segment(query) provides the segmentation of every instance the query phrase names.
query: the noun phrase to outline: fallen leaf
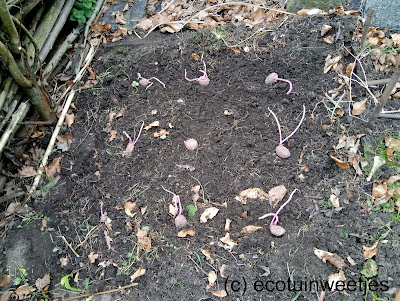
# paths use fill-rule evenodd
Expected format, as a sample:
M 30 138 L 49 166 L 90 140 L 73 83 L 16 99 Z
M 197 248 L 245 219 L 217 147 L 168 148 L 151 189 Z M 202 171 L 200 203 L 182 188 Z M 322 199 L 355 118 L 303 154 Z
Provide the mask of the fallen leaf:
M 349 256 L 346 258 L 351 265 L 351 266 L 355 266 L 356 264 L 356 262 Z
M 42 231 L 42 232 L 46 230 L 47 230 L 47 222 L 46 218 L 43 218 L 41 221 L 41 226 L 40 231 Z
M 153 135 L 153 137 L 158 138 L 158 137 L 162 138 L 163 136 L 166 137 L 164 136 L 169 135 L 169 131 L 165 130 L 166 129 L 162 129 L 158 132 L 155 132 Z
M 354 72 L 355 65 L 354 61 L 353 63 L 349 63 L 346 68 L 346 71 L 345 72 L 347 77 L 350 77 L 352 73 L 353 72 Z
M 247 199 L 258 199 L 265 200 L 269 199 L 269 195 L 261 189 L 259 188 L 250 188 L 240 192 L 240 194 L 234 198 L 239 201 L 243 204 L 245 204 L 247 203 Z
M 12 278 L 11 276 L 7 274 L 3 274 L 1 279 L 0 280 L 0 287 L 4 287 L 8 285 L 11 282 Z
M 364 100 L 359 102 L 354 102 L 352 108 L 352 115 L 356 115 L 355 116 L 362 114 L 365 111 L 366 107 L 366 105 L 367 99 Z
M 230 226 L 232 221 L 230 221 L 232 220 L 227 218 L 226 220 L 225 227 L 224 226 L 225 231 L 230 231 Z
M 74 122 L 75 116 L 73 113 L 67 113 L 65 116 L 65 120 L 68 127 L 71 127 L 72 126 Z
M 148 206 L 144 206 L 146 207 L 141 207 L 140 209 L 141 215 L 144 215 L 146 213 Z
M 223 289 L 219 291 L 215 291 L 211 292 L 213 295 L 218 297 L 222 298 L 227 296 L 227 292 Z
M 195 230 L 191 229 L 187 229 L 189 230 L 182 230 L 178 232 L 177 236 L 181 238 L 183 238 L 187 236 L 188 235 L 193 237 L 193 235 L 194 237 L 196 233 Z
M 360 163 L 358 158 L 356 156 L 350 155 L 348 157 L 348 161 L 350 164 L 355 170 L 358 175 L 362 175 L 363 173 L 360 167 Z
M 198 54 L 194 53 L 191 54 L 191 59 L 196 60 L 194 61 L 198 61 L 201 60 L 200 56 Z
M 332 274 L 328 276 L 328 281 L 330 288 L 331 286 L 331 291 L 334 291 L 336 287 L 342 287 L 337 283 L 340 282 L 340 284 L 344 284 L 346 280 L 345 274 L 344 274 L 343 270 L 341 270 L 337 272 L 339 273 Z
M 66 267 L 68 264 L 69 260 L 68 256 L 64 257 L 63 257 L 59 259 L 60 261 L 61 267 Z
M 136 235 L 138 239 L 138 243 L 144 247 L 146 252 L 150 252 L 151 248 L 151 239 L 152 238 L 148 237 L 148 232 L 144 230 L 139 229 Z
M 23 214 L 27 213 L 32 209 L 26 205 L 24 206 L 19 202 L 13 202 L 9 204 L 5 213 L 5 217 L 16 214 Z
M 209 207 L 211 208 L 208 208 L 202 213 L 200 217 L 200 221 L 201 223 L 205 223 L 209 220 L 215 217 L 219 210 L 220 209 L 213 207 Z
M 132 202 L 128 202 L 130 201 L 126 202 L 125 201 L 124 207 L 125 213 L 130 217 L 134 217 L 136 213 L 137 212 L 132 212 L 135 208 L 136 207 L 136 203 Z
M 108 140 L 110 142 L 114 140 L 116 138 L 117 134 L 117 130 L 111 129 L 109 132 L 110 136 Z
M 325 64 L 323 72 L 324 74 L 330 71 L 331 70 L 335 70 L 337 66 L 338 63 L 342 57 L 341 55 L 337 56 L 333 58 L 331 54 L 330 54 L 326 57 L 325 62 Z
M 328 261 L 334 266 L 338 269 L 342 269 L 343 267 L 347 267 L 347 265 L 341 257 L 335 253 L 332 253 L 324 250 L 318 249 L 314 247 L 314 254 L 320 259 L 324 262 Z
M 113 241 L 111 237 L 109 236 L 107 231 L 105 230 L 104 229 L 104 234 L 106 242 L 108 249 L 109 250 L 113 249 L 112 248 L 111 243 Z
M 321 36 L 323 36 L 329 31 L 330 31 L 331 28 L 332 30 L 332 26 L 324 24 L 323 26 L 322 24 L 321 31 Z
M 50 274 L 48 273 L 46 274 L 45 274 L 43 278 L 38 278 L 35 283 L 35 285 L 39 292 L 43 290 L 44 288 L 50 284 Z
M 27 284 L 20 286 L 15 290 L 15 294 L 18 296 L 19 300 L 25 299 L 27 297 L 33 292 L 36 290 L 34 287 L 30 286 Z
M 211 253 L 211 251 L 206 249 L 202 249 L 201 251 L 202 253 L 211 264 L 214 264 L 214 258 L 213 260 L 212 255 L 216 255 L 213 253 Z
M 44 135 L 44 132 L 42 131 L 35 131 L 31 136 L 31 138 L 36 138 L 40 137 Z
M 3 291 L 5 292 L 0 292 L 0 301 L 8 301 L 10 298 L 14 293 L 14 291 Z
M 61 172 L 61 157 L 56 157 L 58 158 L 54 158 L 51 164 L 46 168 L 45 167 L 46 175 L 48 175 L 50 178 L 54 179 L 55 174 Z
M 332 35 L 330 35 L 328 36 L 324 38 L 323 37 L 323 42 L 327 43 L 328 44 L 332 44 L 334 42 L 334 38 L 336 38 Z
M 400 152 L 400 141 L 394 138 L 390 137 L 385 137 L 385 144 L 387 148 L 385 152 L 387 156 L 388 160 L 392 161 L 393 162 L 395 161 L 393 157 L 395 151 L 398 152 Z
M 377 248 L 379 241 L 376 241 L 373 246 L 369 247 L 365 246 L 363 246 L 363 254 L 365 259 L 369 259 L 373 257 L 377 254 L 378 250 Z
M 224 237 L 222 238 L 220 238 L 220 242 L 224 243 L 221 246 L 225 249 L 229 251 L 233 251 L 231 250 L 238 244 L 232 240 L 229 233 L 226 233 Z
M 347 163 L 331 155 L 329 155 L 334 162 L 335 160 L 335 162 L 339 167 L 343 169 L 347 169 L 350 168 L 350 165 Z
M 376 262 L 372 259 L 367 259 L 365 262 L 363 267 L 360 273 L 367 278 L 371 278 L 377 275 L 378 273 L 378 267 Z
M 160 124 L 160 122 L 159 121 L 155 121 L 151 123 L 147 126 L 143 128 L 146 130 L 148 130 L 154 127 L 158 127 Z
M 241 233 L 246 234 L 254 233 L 255 232 L 263 228 L 264 227 L 259 226 L 250 225 L 246 226 L 241 230 Z
M 56 140 L 57 138 L 57 142 L 56 144 L 57 148 L 64 152 L 69 150 L 70 148 L 70 146 L 73 140 L 73 136 L 70 134 L 66 134 L 68 135 L 57 135 Z
M 229 266 L 227 264 L 222 264 L 219 270 L 221 277 L 226 279 L 228 277 L 225 275 L 225 271 Z
M 273 188 L 268 192 L 270 203 L 271 203 L 273 208 L 275 208 L 278 203 L 283 199 L 287 191 L 286 187 L 284 185 L 280 185 Z
M 88 256 L 89 259 L 91 264 L 95 263 L 96 259 L 98 259 L 99 255 L 100 254 L 94 253 L 92 250 Z
M 332 194 L 330 196 L 330 201 L 335 208 L 337 208 L 341 205 L 339 203 L 339 199 L 336 195 Z
M 209 283 L 208 284 L 206 287 L 206 292 L 210 292 L 209 291 L 211 288 L 215 283 L 217 279 L 217 274 L 213 270 L 208 273 L 208 279 Z
M 18 172 L 17 176 L 21 178 L 26 178 L 33 177 L 37 175 L 37 172 L 35 168 L 31 166 L 24 166 L 26 165 L 22 166 L 20 170 L 18 170 Z
M 135 273 L 130 276 L 130 282 L 134 282 L 135 279 L 139 277 L 144 275 L 146 273 L 146 269 L 145 269 L 141 267 L 139 267 L 139 268 Z

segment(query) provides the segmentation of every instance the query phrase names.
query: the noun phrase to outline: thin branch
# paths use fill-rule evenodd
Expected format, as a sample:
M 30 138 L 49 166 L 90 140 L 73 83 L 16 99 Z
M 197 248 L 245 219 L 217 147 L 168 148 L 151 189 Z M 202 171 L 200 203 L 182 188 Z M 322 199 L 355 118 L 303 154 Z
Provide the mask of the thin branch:
M 31 187 L 28 193 L 28 196 L 26 201 L 28 201 L 36 189 L 40 181 L 41 177 L 42 176 L 44 167 L 47 165 L 48 159 L 53 149 L 57 137 L 65 118 L 67 112 L 70 106 L 75 94 L 75 90 L 72 90 L 64 105 L 63 111 L 62 111 L 47 148 L 37 172 L 37 174 Z
M 59 35 L 60 32 L 68 18 L 69 15 L 74 4 L 75 0 L 67 0 L 57 20 L 55 25 L 51 31 L 44 44 L 40 52 L 40 53 L 39 57 L 41 61 L 45 60 L 48 54 L 53 47 L 55 41 Z

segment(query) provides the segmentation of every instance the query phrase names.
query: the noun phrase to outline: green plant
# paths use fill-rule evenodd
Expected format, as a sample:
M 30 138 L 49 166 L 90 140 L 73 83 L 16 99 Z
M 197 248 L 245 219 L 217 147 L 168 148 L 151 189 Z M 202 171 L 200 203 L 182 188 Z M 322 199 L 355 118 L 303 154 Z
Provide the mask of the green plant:
M 93 13 L 96 4 L 96 0 L 76 0 L 72 9 L 71 12 L 70 20 L 72 21 L 76 21 L 80 24 L 85 24 L 87 20 L 87 18 L 90 18 Z
M 349 233 L 345 231 L 343 231 L 343 234 L 346 240 L 347 239 L 349 238 Z
M 68 290 L 76 292 L 81 292 L 81 289 L 76 288 L 72 287 L 71 286 L 69 282 L 69 278 L 72 278 L 73 276 L 72 272 L 71 274 L 68 274 L 62 277 L 60 282 L 61 286 L 65 287 Z
M 189 217 L 190 217 L 194 216 L 197 210 L 197 208 L 192 204 L 191 204 L 187 206 L 188 213 Z
M 227 37 L 225 32 L 227 31 L 228 27 L 229 26 L 216 26 L 212 31 L 212 32 L 217 40 L 223 39 Z
M 22 223 L 16 227 L 19 228 L 23 228 L 27 226 L 36 220 L 39 220 L 43 218 L 43 213 L 41 212 L 29 211 L 22 219 Z
M 13 285 L 19 286 L 18 285 L 22 284 L 20 283 L 27 284 L 28 284 L 29 279 L 27 278 L 28 274 L 25 268 L 23 268 L 20 264 L 16 264 L 16 267 L 18 271 L 18 275 L 13 281 Z
M 333 210 L 334 208 L 334 207 L 331 201 L 329 200 L 325 201 L 320 201 L 319 204 L 318 204 L 321 209 L 326 209 Z

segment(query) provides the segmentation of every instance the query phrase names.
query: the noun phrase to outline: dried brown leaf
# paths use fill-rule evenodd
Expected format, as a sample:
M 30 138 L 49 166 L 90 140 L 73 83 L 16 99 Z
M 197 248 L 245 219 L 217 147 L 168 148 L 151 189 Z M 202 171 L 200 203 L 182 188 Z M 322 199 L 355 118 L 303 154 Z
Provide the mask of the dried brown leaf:
M 211 257 L 216 254 L 212 253 L 211 252 L 211 251 L 206 249 L 202 249 L 201 251 L 202 253 L 211 264 L 215 263 L 214 262 L 214 259 Z
M 10 298 L 14 293 L 14 291 L 11 291 L 7 290 L 9 291 L 0 292 L 0 301 L 6 301 L 10 300 Z
M 366 107 L 366 105 L 367 99 L 364 100 L 359 102 L 354 102 L 352 108 L 352 115 L 356 115 L 356 116 L 361 114 L 365 111 Z
M 51 164 L 45 169 L 46 173 L 50 178 L 54 179 L 55 174 L 61 172 L 61 157 L 56 157 L 58 158 L 54 158 Z
M 365 246 L 363 246 L 363 254 L 365 259 L 369 259 L 373 257 L 377 254 L 378 250 L 377 248 L 379 241 L 376 241 L 373 246 L 369 247 Z
M 264 227 L 259 226 L 250 225 L 246 226 L 241 230 L 241 233 L 246 234 L 254 233 L 255 232 L 263 228 Z
M 130 217 L 134 217 L 136 213 L 137 212 L 133 212 L 134 208 L 135 210 L 136 204 L 137 203 L 131 202 L 127 201 L 129 202 L 125 202 L 124 207 L 125 213 Z
M 347 77 L 350 77 L 352 72 L 354 72 L 355 64 L 356 63 L 349 63 L 346 68 L 346 71 L 345 72 Z
M 215 291 L 211 292 L 213 295 L 218 297 L 222 298 L 227 296 L 227 292 L 223 289 L 219 291 Z
M 3 274 L 0 280 L 0 287 L 2 287 L 6 286 L 11 282 L 12 278 L 11 276 L 7 274 Z
M 113 241 L 111 237 L 109 236 L 107 231 L 105 230 L 104 229 L 104 234 L 106 242 L 108 249 L 109 250 L 113 249 L 112 248 L 111 243 Z
M 146 252 L 150 252 L 151 248 L 151 239 L 148 235 L 148 232 L 144 230 L 139 229 L 136 235 L 138 239 L 138 243 L 142 246 L 144 247 Z
M 39 292 L 43 290 L 47 286 L 50 284 L 50 274 L 48 273 L 46 274 L 45 274 L 43 278 L 38 278 L 35 283 L 35 285 Z
M 116 138 L 117 134 L 117 130 L 111 129 L 109 132 L 110 136 L 108 140 L 110 142 L 114 140 Z
M 390 137 L 385 137 L 385 144 L 387 148 L 386 151 L 385 150 L 388 160 L 393 161 L 395 161 L 394 160 L 393 156 L 395 151 L 398 152 L 400 152 L 400 141 L 394 138 Z
M 61 266 L 62 267 L 66 267 L 68 264 L 69 260 L 68 256 L 64 257 L 63 257 L 59 259 Z
M 131 283 L 134 282 L 135 279 L 139 277 L 144 275 L 146 273 L 146 269 L 145 269 L 141 267 L 139 267 L 139 268 L 135 273 L 130 276 L 130 281 Z
M 101 24 L 101 22 L 96 22 L 98 23 L 93 23 L 91 26 L 92 30 L 96 33 L 104 33 L 110 30 L 111 30 L 111 24 L 109 23 Z
M 242 204 L 246 204 L 247 203 L 247 199 L 260 199 L 265 200 L 269 199 L 269 195 L 261 189 L 259 188 L 250 188 L 240 192 L 240 193 L 235 199 L 240 201 Z
M 202 213 L 200 217 L 200 221 L 201 223 L 205 223 L 209 220 L 215 217 L 216 215 L 219 211 L 219 209 L 215 207 L 211 207 L 209 208 L 208 208 Z
M 232 240 L 229 233 L 226 233 L 224 237 L 222 238 L 220 238 L 220 242 L 222 242 L 221 246 L 225 249 L 229 251 L 233 251 L 231 250 L 238 244 Z
M 18 172 L 17 176 L 21 178 L 26 178 L 33 177 L 37 175 L 37 172 L 35 168 L 31 166 L 25 166 L 25 165 L 21 167 L 22 168 L 18 170 Z
M 41 226 L 40 231 L 44 232 L 43 231 L 47 230 L 47 221 L 44 217 L 41 222 Z
M 325 24 L 323 26 L 322 24 L 321 31 L 321 36 L 323 36 L 329 31 L 332 29 L 332 26 Z
M 335 70 L 337 66 L 338 63 L 342 57 L 341 55 L 337 56 L 332 58 L 332 55 L 330 54 L 326 57 L 325 62 L 325 64 L 323 72 L 324 74 L 330 71 L 331 70 Z
M 158 127 L 160 124 L 160 122 L 159 121 L 155 121 L 151 123 L 147 126 L 143 128 L 146 130 L 148 130 L 154 127 Z
M 196 61 L 200 61 L 201 59 L 199 55 L 195 53 L 192 53 L 191 55 L 191 59 L 195 60 Z
M 339 167 L 343 169 L 347 169 L 351 167 L 350 166 L 348 163 L 341 160 L 331 155 L 329 155 L 334 162 L 335 160 L 335 162 Z
M 73 124 L 75 119 L 75 115 L 72 113 L 67 113 L 65 116 L 65 120 L 68 127 L 71 127 Z
M 88 256 L 89 259 L 91 264 L 95 263 L 96 259 L 100 258 L 99 257 L 99 254 L 95 253 L 92 251 Z
M 165 135 L 169 135 L 169 131 L 165 130 L 167 129 L 162 129 L 158 132 L 155 132 L 153 135 L 153 137 L 157 138 L 162 136 Z
M 333 291 L 336 287 L 338 287 L 340 286 L 336 284 L 340 281 L 340 283 L 345 283 L 346 279 L 345 275 L 343 271 L 344 270 L 339 270 L 338 273 L 332 274 L 328 276 L 328 281 L 330 288 L 331 286 Z
M 335 253 L 332 253 L 324 250 L 318 249 L 314 247 L 314 254 L 320 259 L 324 262 L 328 261 L 334 266 L 338 269 L 342 269 L 343 267 L 347 267 L 347 265 L 341 257 Z
M 189 235 L 189 236 L 193 236 L 191 237 L 195 236 L 196 233 L 195 230 L 191 229 L 186 229 L 188 230 L 182 230 L 178 232 L 177 236 L 181 238 L 183 238 Z
M 27 297 L 33 292 L 36 290 L 33 286 L 30 286 L 27 284 L 20 286 L 15 290 L 15 294 L 18 296 L 19 300 L 21 300 Z
M 227 264 L 222 264 L 219 270 L 221 277 L 226 279 L 227 277 L 225 274 L 226 269 L 229 267 Z

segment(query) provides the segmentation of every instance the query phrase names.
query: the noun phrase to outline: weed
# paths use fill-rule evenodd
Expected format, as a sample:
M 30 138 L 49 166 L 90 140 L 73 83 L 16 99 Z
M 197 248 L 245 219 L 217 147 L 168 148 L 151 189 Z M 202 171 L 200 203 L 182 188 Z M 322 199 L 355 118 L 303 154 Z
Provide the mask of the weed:
M 119 53 L 123 53 L 124 49 L 122 46 L 120 46 L 117 48 L 117 52 Z
M 96 0 L 76 0 L 71 11 L 70 21 L 76 21 L 80 24 L 85 24 L 87 20 L 87 18 L 91 17 L 95 8 L 96 2 Z
M 319 204 L 318 204 L 321 209 L 326 209 L 333 210 L 334 208 L 334 207 L 331 201 L 329 200 L 325 201 L 320 201 Z
M 13 285 L 17 286 L 21 284 L 21 283 L 26 284 L 28 284 L 29 280 L 27 276 L 28 276 L 28 274 L 25 268 L 21 267 L 23 266 L 19 264 L 16 264 L 16 267 L 18 271 L 16 272 L 17 276 L 13 281 Z
M 183 288 L 185 287 L 185 283 L 182 281 L 178 281 L 176 280 L 172 283 L 171 288 L 172 289 L 176 286 L 181 286 L 179 287 Z
M 72 278 L 73 276 L 72 272 L 71 274 L 68 274 L 62 277 L 60 282 L 61 286 L 65 287 L 68 290 L 76 292 L 81 292 L 81 289 L 76 288 L 72 287 L 71 286 L 69 282 L 69 278 Z
M 344 238 L 347 239 L 349 238 L 349 233 L 345 231 L 343 231 Z
M 33 211 L 29 212 L 22 218 L 22 223 L 16 227 L 19 228 L 24 228 L 28 226 L 28 225 L 37 220 L 41 220 L 43 217 L 44 216 L 42 212 L 38 212 Z

